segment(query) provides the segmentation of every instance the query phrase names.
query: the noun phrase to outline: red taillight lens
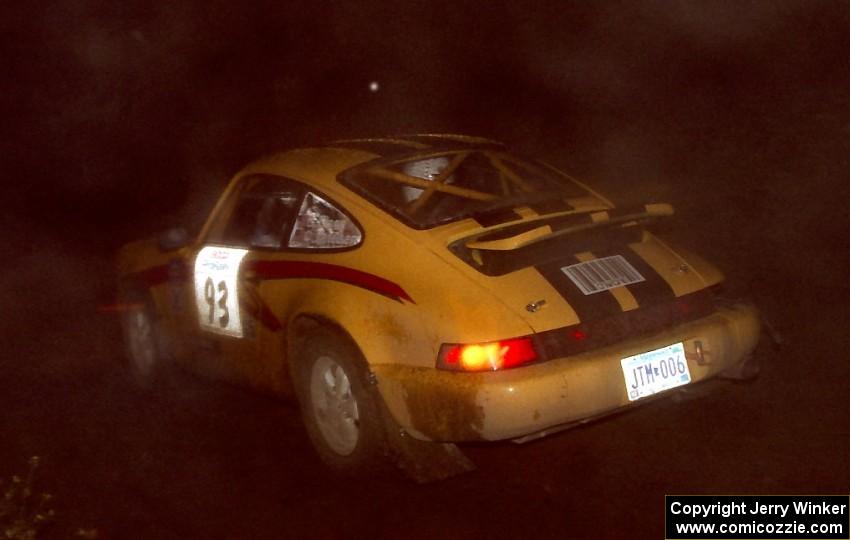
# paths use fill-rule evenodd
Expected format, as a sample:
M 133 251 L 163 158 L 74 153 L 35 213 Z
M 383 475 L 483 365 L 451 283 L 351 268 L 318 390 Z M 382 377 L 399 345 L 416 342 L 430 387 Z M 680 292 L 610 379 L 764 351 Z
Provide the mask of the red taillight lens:
M 530 338 L 522 338 L 500 342 L 507 349 L 503 357 L 503 363 L 502 368 L 509 368 L 518 366 L 527 363 L 532 362 L 538 358 L 536 351 Z
M 437 363 L 437 368 L 460 371 L 492 371 L 516 367 L 536 360 L 538 356 L 531 339 L 527 337 L 480 344 L 444 344 L 441 348 Z

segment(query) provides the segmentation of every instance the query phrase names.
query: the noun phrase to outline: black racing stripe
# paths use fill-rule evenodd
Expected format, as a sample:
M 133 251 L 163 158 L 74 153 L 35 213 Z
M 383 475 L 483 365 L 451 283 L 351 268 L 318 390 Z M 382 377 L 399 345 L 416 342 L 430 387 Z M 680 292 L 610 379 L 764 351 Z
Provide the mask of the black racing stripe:
M 640 307 L 648 306 L 670 301 L 676 298 L 675 294 L 669 283 L 635 251 L 629 247 L 613 254 L 621 254 L 645 279 L 645 281 L 626 286 L 635 298 Z
M 574 207 L 562 199 L 555 199 L 553 200 L 545 201 L 529 205 L 530 208 L 540 215 L 543 215 L 558 212 L 563 212 L 573 210 Z
M 635 298 L 639 307 L 651 306 L 670 301 L 676 298 L 675 294 L 667 281 L 636 252 L 627 245 L 620 245 L 592 251 L 597 260 L 609 256 L 620 255 L 644 277 L 645 281 L 625 286 Z
M 473 219 L 483 227 L 489 227 L 502 224 L 521 219 L 521 216 L 512 209 L 500 209 L 500 210 L 478 213 L 472 215 Z
M 609 291 L 605 291 L 589 295 L 584 294 L 561 269 L 561 268 L 575 263 L 563 259 L 540 265 L 535 267 L 550 284 L 571 306 L 576 312 L 581 322 L 595 321 L 607 317 L 613 317 L 623 313 L 619 303 Z M 577 258 L 574 262 L 579 262 Z

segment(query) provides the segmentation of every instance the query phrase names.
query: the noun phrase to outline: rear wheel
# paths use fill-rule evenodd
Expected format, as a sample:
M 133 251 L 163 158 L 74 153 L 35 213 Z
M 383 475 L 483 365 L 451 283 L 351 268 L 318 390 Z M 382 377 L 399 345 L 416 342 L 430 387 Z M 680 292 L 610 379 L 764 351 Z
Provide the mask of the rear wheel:
M 329 467 L 339 472 L 350 474 L 368 473 L 380 467 L 385 462 L 386 439 L 381 412 L 380 396 L 369 380 L 365 361 L 356 346 L 345 336 L 338 332 L 324 328 L 315 328 L 298 340 L 292 367 L 296 393 L 298 397 L 304 422 L 312 443 L 320 457 Z
M 356 449 L 360 434 L 360 421 L 358 404 L 351 388 L 351 382 L 345 370 L 334 357 L 320 356 L 313 364 L 310 376 L 310 406 L 323 439 L 334 452 L 342 456 L 350 455 Z

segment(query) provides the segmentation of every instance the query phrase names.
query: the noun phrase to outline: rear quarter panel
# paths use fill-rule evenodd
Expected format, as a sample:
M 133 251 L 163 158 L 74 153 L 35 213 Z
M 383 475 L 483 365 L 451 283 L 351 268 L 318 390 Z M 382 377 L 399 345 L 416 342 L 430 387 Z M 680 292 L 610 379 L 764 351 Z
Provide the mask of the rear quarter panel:
M 364 241 L 357 249 L 340 253 L 297 256 L 282 254 L 272 255 L 280 259 L 314 261 L 367 272 L 398 285 L 409 298 L 392 298 L 367 289 L 340 282 L 315 279 L 272 281 L 262 284 L 261 295 L 272 305 L 279 320 L 289 322 L 301 315 L 316 315 L 334 322 L 350 334 L 370 364 L 399 364 L 434 368 L 440 345 L 445 342 L 488 341 L 531 332 L 529 326 L 478 283 L 463 275 L 424 245 L 423 232 L 406 229 L 399 223 L 349 199 L 341 202 L 360 222 L 365 232 Z

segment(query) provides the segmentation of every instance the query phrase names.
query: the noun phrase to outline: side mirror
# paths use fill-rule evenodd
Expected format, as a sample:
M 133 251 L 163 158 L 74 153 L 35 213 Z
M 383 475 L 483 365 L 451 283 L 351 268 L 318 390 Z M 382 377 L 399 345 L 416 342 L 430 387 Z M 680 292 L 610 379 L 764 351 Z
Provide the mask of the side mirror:
M 161 234 L 158 239 L 158 244 L 161 251 L 172 251 L 187 246 L 191 240 L 187 231 L 182 227 L 175 227 L 167 230 Z

